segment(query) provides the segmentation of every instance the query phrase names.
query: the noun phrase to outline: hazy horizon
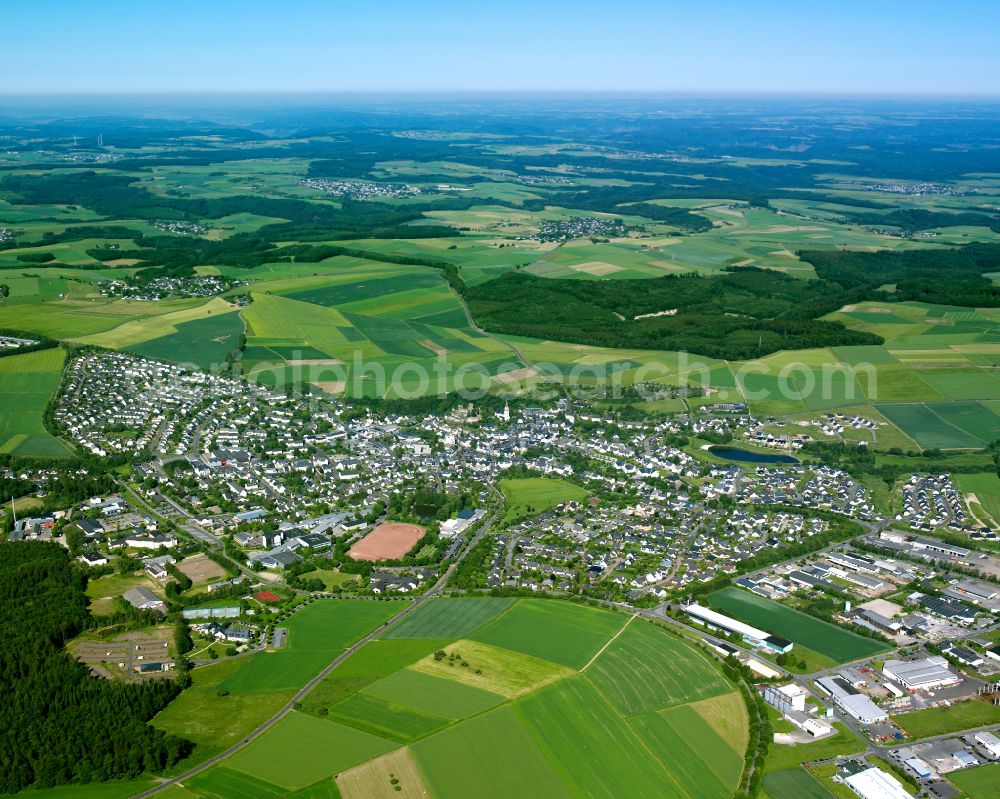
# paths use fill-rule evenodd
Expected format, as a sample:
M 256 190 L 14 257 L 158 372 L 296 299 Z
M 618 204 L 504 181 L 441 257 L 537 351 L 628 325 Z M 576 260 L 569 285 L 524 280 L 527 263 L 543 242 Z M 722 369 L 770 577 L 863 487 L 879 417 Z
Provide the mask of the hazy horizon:
M 206 3 L 177 0 L 167 8 L 110 0 L 96 8 L 64 0 L 38 0 L 4 9 L 5 44 L 0 57 L 0 95 L 15 97 L 213 95 L 528 94 L 669 95 L 691 97 L 781 96 L 991 99 L 1000 96 L 1000 55 L 995 48 L 995 31 L 1000 29 L 1000 4 L 975 1 L 961 3 L 964 13 L 942 16 L 938 3 L 891 0 L 876 5 L 849 0 L 833 9 L 813 9 L 783 0 L 758 8 L 725 0 L 710 7 L 687 2 L 666 4 L 637 0 L 613 9 L 587 1 L 538 4 L 515 0 L 500 5 L 469 7 L 454 0 L 432 0 L 418 5 L 389 0 L 374 8 L 351 0 L 335 4 L 314 0 L 285 4 L 278 13 L 264 0 Z

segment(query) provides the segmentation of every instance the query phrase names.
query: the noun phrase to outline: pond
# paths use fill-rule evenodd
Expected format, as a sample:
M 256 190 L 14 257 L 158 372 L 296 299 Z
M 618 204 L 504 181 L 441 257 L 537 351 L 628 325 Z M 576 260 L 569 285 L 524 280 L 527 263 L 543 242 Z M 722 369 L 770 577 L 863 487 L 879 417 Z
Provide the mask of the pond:
M 800 463 L 798 459 L 789 455 L 774 453 L 764 453 L 747 450 L 736 447 L 721 445 L 712 445 L 707 448 L 714 455 L 723 459 L 739 462 L 765 464 L 795 464 Z

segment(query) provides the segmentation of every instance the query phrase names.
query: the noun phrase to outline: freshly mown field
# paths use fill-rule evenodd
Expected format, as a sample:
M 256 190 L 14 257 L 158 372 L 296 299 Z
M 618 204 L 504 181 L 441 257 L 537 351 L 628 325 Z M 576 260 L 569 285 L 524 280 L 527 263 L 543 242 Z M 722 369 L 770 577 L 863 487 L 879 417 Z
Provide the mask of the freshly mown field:
M 43 424 L 43 414 L 59 384 L 65 353 L 62 349 L 54 348 L 18 355 L 11 355 L 0 358 L 0 454 L 7 454 L 34 457 L 64 457 L 70 454 L 69 448 L 46 431 Z
M 431 655 L 414 664 L 412 668 L 419 672 L 441 678 L 455 680 L 466 685 L 509 698 L 520 696 L 571 674 L 573 670 L 547 660 L 473 640 L 465 639 L 440 649 L 447 655 L 442 660 Z
M 613 612 L 567 603 L 522 598 L 515 606 L 471 636 L 475 640 L 502 647 L 578 669 L 584 666 L 626 622 L 626 618 Z
M 993 763 L 973 768 L 951 772 L 947 778 L 970 799 L 1000 799 L 1000 764 Z
M 539 514 L 565 502 L 574 501 L 581 502 L 589 496 L 589 492 L 573 483 L 561 479 L 537 477 L 539 478 L 521 478 L 500 480 L 500 484 L 508 509 L 504 521 L 514 521 L 525 517 Z
M 299 709 L 255 741 L 187 785 L 174 799 L 262 796 L 327 797 L 335 780 L 345 799 L 372 799 L 383 796 L 456 798 L 528 796 L 675 797 L 682 799 L 728 799 L 739 781 L 749 728 L 742 700 L 708 658 L 649 622 L 612 613 L 556 600 L 437 599 L 406 620 L 406 637 L 376 639 L 359 650 L 304 698 Z M 358 611 L 358 602 L 329 602 L 300 618 L 289 639 L 289 654 L 330 653 L 326 648 L 353 639 L 360 622 L 349 629 L 343 620 Z M 417 638 L 410 635 L 446 636 L 478 627 L 472 638 Z M 201 686 L 202 698 L 222 681 Z
M 337 775 L 336 783 L 344 799 L 379 799 L 394 794 L 400 799 L 424 799 L 428 796 L 423 779 L 409 750 L 404 747 Z
M 731 586 L 711 594 L 708 601 L 712 608 L 752 625 L 777 634 L 829 658 L 838 663 L 850 661 L 888 650 L 888 645 L 856 634 L 781 604 Z
M 463 638 L 509 608 L 513 603 L 514 599 L 489 597 L 477 598 L 471 597 L 460 599 L 440 598 L 423 604 L 412 614 L 400 623 L 392 627 L 382 638 L 388 639 L 409 638 Z

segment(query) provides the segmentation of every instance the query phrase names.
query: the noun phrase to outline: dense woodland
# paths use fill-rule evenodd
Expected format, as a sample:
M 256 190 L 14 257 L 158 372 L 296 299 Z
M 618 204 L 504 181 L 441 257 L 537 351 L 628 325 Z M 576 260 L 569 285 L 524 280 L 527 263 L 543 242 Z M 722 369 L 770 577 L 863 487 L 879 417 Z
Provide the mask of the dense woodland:
M 159 772 L 187 754 L 189 743 L 155 729 L 146 723 L 180 691 L 174 681 L 156 680 L 136 684 L 92 678 L 88 669 L 65 652 L 65 643 L 88 625 L 86 578 L 72 563 L 69 555 L 59 544 L 43 542 L 0 543 L 0 695 L 0 793 L 12 793 L 32 785 L 44 786 L 135 777 L 144 772 Z
M 817 318 L 848 304 L 871 298 L 886 301 L 917 300 L 930 303 L 975 307 L 1000 306 L 1000 288 L 982 275 L 1000 270 L 1000 245 L 975 244 L 959 248 L 889 252 L 815 251 L 799 252 L 800 258 L 814 265 L 819 280 L 805 281 L 760 268 L 732 268 L 721 275 L 674 275 L 642 281 L 551 280 L 516 271 L 466 290 L 465 296 L 479 324 L 496 332 L 604 346 L 687 351 L 718 358 L 749 359 L 785 349 L 882 343 L 880 337 Z M 677 315 L 638 319 L 634 316 L 677 308 Z

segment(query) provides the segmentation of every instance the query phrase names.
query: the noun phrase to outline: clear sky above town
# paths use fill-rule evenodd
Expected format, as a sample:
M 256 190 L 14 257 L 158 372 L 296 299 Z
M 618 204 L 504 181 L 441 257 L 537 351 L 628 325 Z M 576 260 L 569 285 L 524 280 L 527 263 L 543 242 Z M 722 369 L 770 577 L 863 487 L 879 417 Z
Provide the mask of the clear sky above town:
M 536 91 L 1000 95 L 1000 3 L 995 0 L 844 0 L 840 2 L 716 0 L 626 0 L 617 3 L 589 0 L 129 0 L 5 0 L 0 11 L 0 93 L 451 91 Z

